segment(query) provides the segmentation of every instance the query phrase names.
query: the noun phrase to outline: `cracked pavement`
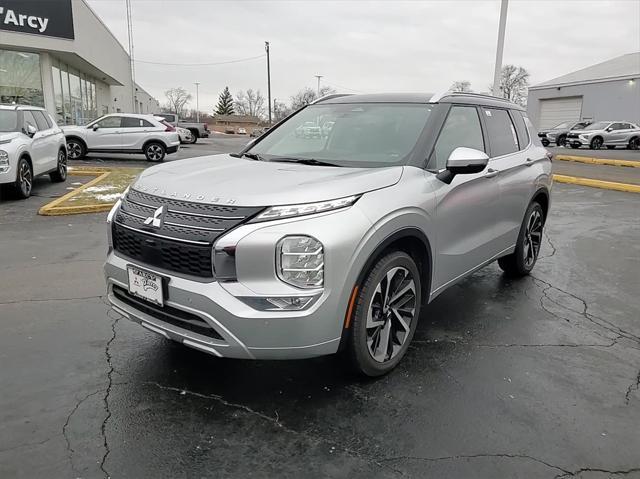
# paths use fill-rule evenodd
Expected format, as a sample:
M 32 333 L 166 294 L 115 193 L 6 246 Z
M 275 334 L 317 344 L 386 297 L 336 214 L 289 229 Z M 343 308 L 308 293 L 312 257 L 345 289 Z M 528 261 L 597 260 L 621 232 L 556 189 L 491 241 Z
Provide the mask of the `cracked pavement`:
M 159 338 L 111 311 L 105 302 L 101 267 L 106 248 L 104 214 L 49 219 L 34 214 L 46 198 L 0 203 L 0 270 L 5 278 L 0 294 L 0 478 L 238 477 L 308 477 L 569 478 L 640 477 L 640 242 L 640 196 L 565 185 L 554 185 L 553 203 L 540 259 L 531 277 L 518 280 L 506 279 L 493 264 L 438 297 L 423 313 L 412 347 L 396 371 L 378 380 L 357 379 L 346 371 L 340 357 L 274 362 L 217 359 Z M 43 181 L 38 191 L 51 196 L 65 190 Z

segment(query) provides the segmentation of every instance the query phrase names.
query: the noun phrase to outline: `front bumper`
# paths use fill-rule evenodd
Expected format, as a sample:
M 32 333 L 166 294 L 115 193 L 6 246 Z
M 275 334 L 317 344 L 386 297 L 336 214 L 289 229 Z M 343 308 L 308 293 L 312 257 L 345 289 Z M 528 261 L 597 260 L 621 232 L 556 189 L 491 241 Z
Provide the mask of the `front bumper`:
M 239 238 L 237 245 L 237 261 L 238 281 L 228 283 L 193 279 L 132 261 L 111 249 L 104 268 L 109 300 L 116 311 L 152 331 L 191 347 L 222 357 L 249 359 L 299 359 L 337 353 L 343 330 L 344 318 L 350 293 L 362 265 L 354 262 L 355 252 L 364 232 L 371 227 L 370 221 L 354 206 L 343 211 L 311 216 L 306 218 L 244 225 L 228 233 Z M 303 291 L 284 284 L 275 276 L 275 245 L 282 237 L 293 234 L 305 234 L 315 237 L 323 243 L 325 250 L 325 280 L 323 289 Z M 127 265 L 134 265 L 168 278 L 165 294 L 165 305 L 195 316 L 216 332 L 216 338 L 167 321 L 152 310 L 122 300 L 122 291 L 128 291 Z M 311 292 L 319 297 L 308 309 L 300 310 L 260 311 L 249 306 L 241 297 L 287 296 Z

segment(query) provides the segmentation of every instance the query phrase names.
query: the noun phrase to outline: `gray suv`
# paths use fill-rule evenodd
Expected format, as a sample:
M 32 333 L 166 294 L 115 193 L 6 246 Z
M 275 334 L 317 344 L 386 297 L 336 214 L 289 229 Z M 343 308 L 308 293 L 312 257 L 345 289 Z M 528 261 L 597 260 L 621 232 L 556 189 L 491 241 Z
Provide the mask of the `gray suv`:
M 406 94 L 327 96 L 293 114 L 236 154 L 202 157 L 150 168 L 143 172 L 108 216 L 109 248 L 105 269 L 109 300 L 116 311 L 154 333 L 219 357 L 254 359 L 306 358 L 343 351 L 360 373 L 375 377 L 393 369 L 405 354 L 425 306 L 445 290 L 496 259 L 508 275 L 527 275 L 535 265 L 550 204 L 551 160 L 521 107 L 504 100 L 480 95 L 447 93 L 442 95 Z M 309 123 L 334 122 L 327 136 L 300 136 L 297 129 Z

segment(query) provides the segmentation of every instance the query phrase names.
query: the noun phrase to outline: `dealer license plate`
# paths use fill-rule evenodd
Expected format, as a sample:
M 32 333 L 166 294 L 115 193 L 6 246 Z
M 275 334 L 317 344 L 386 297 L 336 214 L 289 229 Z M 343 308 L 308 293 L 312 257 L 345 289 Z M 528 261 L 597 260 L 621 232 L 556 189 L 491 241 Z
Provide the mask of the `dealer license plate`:
M 145 271 L 132 266 L 128 266 L 129 291 L 130 293 L 143 299 L 161 306 L 164 304 L 162 278 L 156 274 Z

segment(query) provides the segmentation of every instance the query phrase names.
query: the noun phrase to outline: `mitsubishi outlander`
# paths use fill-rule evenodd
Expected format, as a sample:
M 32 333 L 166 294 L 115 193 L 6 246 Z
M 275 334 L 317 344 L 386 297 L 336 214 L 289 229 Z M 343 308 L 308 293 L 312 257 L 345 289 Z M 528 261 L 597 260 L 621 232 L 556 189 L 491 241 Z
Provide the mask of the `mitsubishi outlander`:
M 439 95 L 414 94 L 331 95 L 301 109 L 252 142 L 240 153 L 203 157 L 152 167 L 142 173 L 108 215 L 109 250 L 105 270 L 109 301 L 117 312 L 155 333 L 219 357 L 253 359 L 308 358 L 342 351 L 358 372 L 374 377 L 391 371 L 405 355 L 425 306 L 443 291 L 496 259 L 507 275 L 527 275 L 536 264 L 550 203 L 551 159 L 521 107 L 502 99 L 467 93 L 448 93 Z M 299 135 L 311 123 L 326 135 Z

